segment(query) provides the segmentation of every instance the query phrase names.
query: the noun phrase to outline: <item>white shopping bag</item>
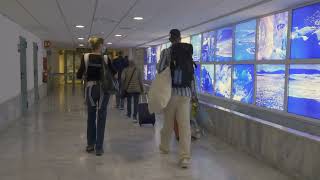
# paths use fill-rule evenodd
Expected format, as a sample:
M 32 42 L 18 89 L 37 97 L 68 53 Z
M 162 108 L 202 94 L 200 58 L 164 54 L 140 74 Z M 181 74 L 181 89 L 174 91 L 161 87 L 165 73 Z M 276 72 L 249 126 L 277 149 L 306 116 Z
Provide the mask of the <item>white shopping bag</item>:
M 171 82 L 172 84 L 171 75 L 171 71 L 169 66 L 165 70 L 158 74 L 157 74 L 155 79 L 152 83 L 148 93 L 149 101 L 149 112 L 152 113 L 160 113 L 167 105 L 171 97 L 171 93 L 172 87 Z

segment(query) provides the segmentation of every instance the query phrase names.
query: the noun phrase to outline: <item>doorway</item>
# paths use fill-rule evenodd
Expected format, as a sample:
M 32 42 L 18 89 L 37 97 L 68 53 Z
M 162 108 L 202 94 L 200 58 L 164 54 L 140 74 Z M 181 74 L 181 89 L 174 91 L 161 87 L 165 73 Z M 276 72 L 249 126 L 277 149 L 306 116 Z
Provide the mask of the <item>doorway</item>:
M 27 111 L 28 107 L 28 101 L 27 82 L 27 63 L 26 54 L 27 42 L 25 38 L 20 36 L 19 38 L 18 51 L 20 54 L 20 70 L 21 88 L 21 107 L 22 113 L 25 113 Z
M 34 99 L 36 104 L 39 100 L 39 94 L 38 77 L 38 47 L 37 43 L 33 43 L 33 56 L 34 72 Z

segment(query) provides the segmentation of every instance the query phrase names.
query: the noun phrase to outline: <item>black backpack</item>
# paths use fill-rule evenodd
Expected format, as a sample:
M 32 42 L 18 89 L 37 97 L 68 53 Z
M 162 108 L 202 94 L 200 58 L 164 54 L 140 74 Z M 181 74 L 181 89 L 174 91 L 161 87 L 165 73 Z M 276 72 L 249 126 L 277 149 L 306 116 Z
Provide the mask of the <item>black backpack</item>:
M 180 88 L 191 87 L 192 82 L 194 79 L 194 64 L 192 56 L 193 54 L 193 47 L 191 44 L 183 43 L 176 43 L 171 46 L 171 60 L 170 65 L 172 80 L 172 86 Z

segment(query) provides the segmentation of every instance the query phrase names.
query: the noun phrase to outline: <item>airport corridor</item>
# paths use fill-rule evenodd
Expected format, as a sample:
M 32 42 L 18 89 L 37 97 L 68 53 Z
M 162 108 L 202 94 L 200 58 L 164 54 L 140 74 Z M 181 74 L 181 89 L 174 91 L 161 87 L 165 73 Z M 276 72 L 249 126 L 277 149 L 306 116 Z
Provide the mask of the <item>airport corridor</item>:
M 162 120 L 158 116 L 155 128 L 147 125 L 140 127 L 125 116 L 125 112 L 121 112 L 113 108 L 113 97 L 109 100 L 105 144 L 105 154 L 100 157 L 85 152 L 86 140 L 86 111 L 80 86 L 73 90 L 71 86 L 62 86 L 45 98 L 37 105 L 22 119 L 18 120 L 6 130 L 0 133 L 0 180 L 114 180 L 231 180 L 287 180 L 291 179 L 278 171 L 259 161 L 241 152 L 233 150 L 230 146 L 215 138 L 209 136 L 203 137 L 199 140 L 192 143 L 192 163 L 189 169 L 180 169 L 177 165 L 177 149 L 176 140 L 172 141 L 172 152 L 168 155 L 161 155 L 158 150 L 159 136 Z

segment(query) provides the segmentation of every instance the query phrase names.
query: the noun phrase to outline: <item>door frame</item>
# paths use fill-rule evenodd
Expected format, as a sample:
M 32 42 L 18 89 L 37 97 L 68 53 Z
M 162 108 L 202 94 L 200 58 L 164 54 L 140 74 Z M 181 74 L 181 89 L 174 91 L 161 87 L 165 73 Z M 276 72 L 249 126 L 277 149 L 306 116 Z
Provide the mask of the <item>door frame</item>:
M 34 73 L 34 99 L 36 103 L 39 101 L 39 83 L 38 79 L 39 79 L 38 57 L 38 44 L 34 42 L 33 45 L 33 57 Z
M 22 113 L 25 113 L 27 111 L 28 107 L 28 96 L 27 77 L 27 42 L 25 38 L 21 36 L 19 38 L 18 49 L 19 54 L 20 52 L 20 72 L 21 90 L 21 107 Z

